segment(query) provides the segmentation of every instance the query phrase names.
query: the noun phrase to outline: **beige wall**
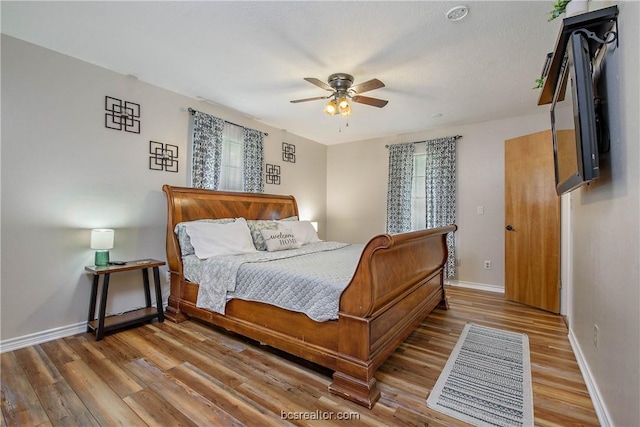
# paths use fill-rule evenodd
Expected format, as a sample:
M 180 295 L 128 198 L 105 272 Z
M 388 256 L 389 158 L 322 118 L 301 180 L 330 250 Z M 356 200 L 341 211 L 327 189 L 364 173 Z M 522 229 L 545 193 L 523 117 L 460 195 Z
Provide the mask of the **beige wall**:
M 530 116 L 492 121 L 386 138 L 328 146 L 327 215 L 329 225 L 328 234 L 329 239 L 363 243 L 376 234 L 385 232 L 388 167 L 388 151 L 385 145 L 394 143 L 418 141 L 445 136 L 463 135 L 458 141 L 457 162 L 457 184 L 458 188 L 456 248 L 460 263 L 457 280 L 470 284 L 504 289 L 504 140 L 550 128 L 548 107 L 540 107 L 540 113 Z M 482 263 L 487 260 L 492 262 L 492 270 L 485 270 Z M 483 215 L 476 214 L 480 205 L 485 210 Z
M 327 171 L 326 164 L 327 146 L 309 140 L 280 130 L 275 130 L 269 134 L 268 141 L 265 146 L 265 162 L 278 165 L 281 169 L 281 185 L 275 185 L 265 184 L 265 192 L 275 194 L 290 194 L 295 195 L 301 219 L 318 222 L 318 231 L 320 238 L 324 239 L 326 230 L 326 183 Z M 282 142 L 295 145 L 295 163 L 282 161 Z
M 640 426 L 640 291 L 640 152 L 639 105 L 640 93 L 638 44 L 640 40 L 640 4 L 636 2 L 619 2 L 620 47 L 609 52 L 605 65 L 606 95 L 611 142 L 610 153 L 601 159 L 601 177 L 588 186 L 571 193 L 571 236 L 573 287 L 572 311 L 570 315 L 571 332 L 578 354 L 582 358 L 602 399 L 603 410 L 610 425 L 623 426 Z M 598 325 L 598 345 L 594 345 L 594 325 Z
M 238 114 L 57 53 L 2 34 L 2 153 L 1 183 L 2 187 L 1 242 L 1 341 L 80 324 L 86 320 L 91 282 L 83 267 L 93 263 L 93 253 L 88 247 L 91 227 L 115 228 L 115 245 L 110 258 L 126 260 L 152 257 L 165 260 L 166 207 L 162 184 L 187 185 L 186 151 L 188 136 L 189 106 L 227 120 L 269 133 L 265 140 L 265 161 L 282 166 L 282 185 L 266 185 L 266 192 L 296 195 L 302 216 L 319 222 L 324 227 L 326 195 L 326 146 L 261 124 Z M 142 113 L 140 134 L 111 130 L 104 127 L 104 100 L 106 95 L 139 103 Z M 107 311 L 114 314 L 145 305 L 139 273 L 133 272 L 113 276 Z M 151 171 L 148 167 L 149 140 L 179 145 L 179 173 Z M 282 162 L 281 145 L 283 141 L 296 144 L 297 160 L 295 164 Z M 168 288 L 161 273 L 166 301 Z

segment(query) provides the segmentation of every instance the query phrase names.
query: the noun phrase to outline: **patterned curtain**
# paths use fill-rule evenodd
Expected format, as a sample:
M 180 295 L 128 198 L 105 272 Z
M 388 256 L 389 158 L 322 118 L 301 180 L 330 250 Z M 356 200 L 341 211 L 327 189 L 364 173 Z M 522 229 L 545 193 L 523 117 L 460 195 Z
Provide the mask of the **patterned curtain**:
M 426 228 L 432 228 L 456 223 L 456 137 L 447 137 L 426 141 L 426 168 L 425 172 L 426 202 Z M 455 257 L 455 237 L 453 232 L 447 236 L 447 244 L 449 253 L 446 268 L 446 278 L 453 278 L 456 272 Z
M 387 204 L 387 233 L 393 234 L 411 231 L 411 203 L 414 143 L 398 144 L 390 145 L 389 150 L 389 170 Z
M 263 177 L 264 163 L 264 134 L 256 130 L 244 128 L 244 165 L 243 170 L 244 192 L 260 193 L 264 192 L 264 181 Z
M 220 182 L 220 173 L 222 142 L 222 135 L 225 121 L 219 118 L 197 111 L 194 113 L 193 140 L 192 186 L 196 188 L 201 188 L 217 190 Z

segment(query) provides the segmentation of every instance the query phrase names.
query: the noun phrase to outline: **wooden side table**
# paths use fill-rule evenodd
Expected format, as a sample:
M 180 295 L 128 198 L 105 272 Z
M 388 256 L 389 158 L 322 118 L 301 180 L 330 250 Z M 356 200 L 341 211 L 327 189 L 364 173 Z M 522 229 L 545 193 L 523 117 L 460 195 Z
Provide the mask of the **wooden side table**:
M 165 265 L 165 262 L 153 259 L 144 259 L 127 262 L 123 265 L 93 266 L 86 266 L 85 270 L 93 275 L 92 289 L 88 317 L 87 332 L 95 332 L 97 341 L 102 340 L 105 332 L 149 321 L 157 317 L 159 322 L 163 322 L 164 318 L 159 273 L 159 266 Z M 146 302 L 146 307 L 118 315 L 110 316 L 105 319 L 106 304 L 108 293 L 110 274 L 116 273 L 141 269 Z M 156 308 L 151 307 L 151 299 L 148 269 L 153 268 L 156 302 Z M 102 290 L 98 318 L 94 319 L 100 275 L 103 277 Z

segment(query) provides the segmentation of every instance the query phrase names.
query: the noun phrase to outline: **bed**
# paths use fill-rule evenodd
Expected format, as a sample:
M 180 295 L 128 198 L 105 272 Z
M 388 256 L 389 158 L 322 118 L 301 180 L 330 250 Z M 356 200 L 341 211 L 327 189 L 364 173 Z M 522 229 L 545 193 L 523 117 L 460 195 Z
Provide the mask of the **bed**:
M 244 218 L 248 220 L 276 220 L 298 216 L 298 207 L 294 196 L 214 191 L 165 185 L 163 189 L 167 198 L 168 213 L 167 218 L 166 249 L 171 281 L 165 318 L 178 323 L 190 318 L 197 319 L 268 345 L 334 371 L 330 392 L 369 408 L 381 397 L 374 374 L 376 370 L 435 307 L 448 308 L 444 287 L 444 267 L 447 257 L 446 235 L 458 229 L 455 225 L 394 235 L 382 234 L 374 237 L 364 245 L 353 276 L 339 298 L 337 319 L 318 322 L 301 313 L 288 310 L 269 304 L 233 298 L 227 302 L 223 314 L 197 306 L 199 285 L 186 279 L 184 274 L 183 255 L 175 230 L 177 224 L 205 219 Z

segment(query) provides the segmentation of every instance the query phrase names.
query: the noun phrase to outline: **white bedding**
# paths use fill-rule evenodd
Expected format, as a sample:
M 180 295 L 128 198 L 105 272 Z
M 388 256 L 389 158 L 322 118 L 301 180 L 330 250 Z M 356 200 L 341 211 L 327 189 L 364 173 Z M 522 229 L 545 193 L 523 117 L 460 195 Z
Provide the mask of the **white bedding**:
M 272 252 L 259 251 L 251 254 L 216 256 L 205 260 L 200 260 L 194 255 L 184 256 L 183 261 L 185 279 L 200 285 L 196 306 L 224 314 L 225 303 L 230 299 L 235 298 L 268 303 L 285 309 L 304 313 L 313 320 L 324 321 L 338 318 L 339 300 L 341 294 L 352 278 L 364 246 L 333 242 L 318 242 L 305 245 L 301 248 Z

